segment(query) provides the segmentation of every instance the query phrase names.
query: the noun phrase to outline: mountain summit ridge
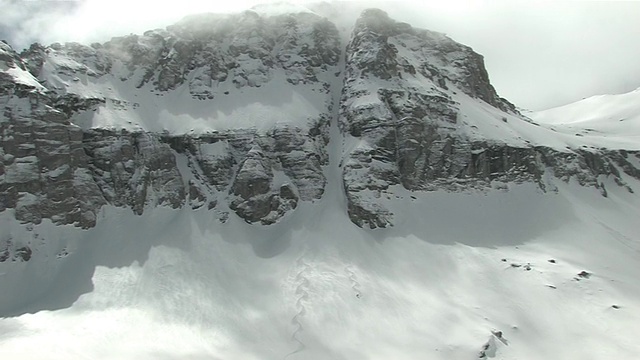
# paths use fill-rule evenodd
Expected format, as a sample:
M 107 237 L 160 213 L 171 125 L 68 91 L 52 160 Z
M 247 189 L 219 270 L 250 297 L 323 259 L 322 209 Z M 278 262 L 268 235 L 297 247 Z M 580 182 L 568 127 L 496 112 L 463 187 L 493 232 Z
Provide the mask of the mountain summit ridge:
M 509 188 L 512 183 L 534 182 L 543 192 L 556 189 L 554 182 L 575 179 L 582 185 L 593 186 L 606 196 L 603 178 L 612 177 L 618 185 L 633 191 L 626 178 L 638 178 L 637 149 L 586 141 L 533 122 L 522 115 L 491 86 L 481 55 L 441 34 L 392 20 L 382 9 L 366 9 L 357 20 L 347 44 L 332 21 L 310 12 L 286 12 L 270 16 L 251 11 L 230 15 L 194 15 L 164 29 L 116 38 L 102 44 L 33 45 L 19 55 L 4 43 L 0 50 L 2 93 L 6 108 L 1 122 L 3 161 L 0 165 L 0 211 L 14 209 L 17 220 L 38 223 L 44 218 L 85 228 L 94 226 L 102 205 L 127 206 L 140 215 L 147 206 L 209 208 L 224 222 L 231 211 L 250 223 L 272 224 L 296 209 L 299 203 L 320 200 L 326 190 L 329 147 L 340 146 L 340 175 L 350 220 L 360 227 L 383 228 L 395 223 L 386 199 L 393 197 L 398 187 L 412 191 L 486 191 Z M 333 123 L 341 130 L 337 138 L 330 132 Z

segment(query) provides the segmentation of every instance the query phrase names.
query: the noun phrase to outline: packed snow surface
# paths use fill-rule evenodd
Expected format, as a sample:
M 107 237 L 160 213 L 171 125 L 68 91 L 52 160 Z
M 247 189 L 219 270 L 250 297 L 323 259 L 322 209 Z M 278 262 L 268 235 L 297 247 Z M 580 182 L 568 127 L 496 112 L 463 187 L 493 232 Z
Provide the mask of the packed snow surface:
M 475 359 L 486 345 L 494 359 L 632 359 L 640 352 L 636 337 L 640 330 L 640 229 L 637 224 L 639 201 L 611 183 L 608 199 L 591 189 L 561 182 L 559 192 L 543 194 L 532 185 L 513 186 L 509 192 L 415 194 L 398 190 L 394 210 L 401 221 L 390 230 L 366 231 L 353 226 L 344 212 L 338 193 L 332 190 L 319 203 L 303 205 L 295 214 L 270 227 L 247 225 L 235 216 L 223 225 L 206 211 L 151 209 L 140 218 L 123 209 L 106 208 L 96 228 L 85 231 L 71 227 L 18 225 L 6 215 L 1 226 L 3 233 L 47 243 L 28 263 L 0 263 L 0 283 L 13 294 L 2 293 L 3 301 L 14 295 L 26 300 L 9 310 L 2 304 L 0 351 L 7 359 L 411 359 Z

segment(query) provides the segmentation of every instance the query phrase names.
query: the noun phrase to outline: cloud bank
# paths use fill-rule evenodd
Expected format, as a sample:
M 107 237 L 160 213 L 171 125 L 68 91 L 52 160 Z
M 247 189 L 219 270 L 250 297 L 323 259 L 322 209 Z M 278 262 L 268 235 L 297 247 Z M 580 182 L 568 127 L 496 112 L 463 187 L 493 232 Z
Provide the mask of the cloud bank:
M 640 87 L 640 15 L 640 2 L 534 1 L 422 1 L 340 1 L 333 4 L 346 12 L 356 13 L 367 7 L 378 7 L 387 11 L 392 17 L 419 27 L 446 33 L 455 40 L 470 46 L 483 55 L 492 81 L 499 94 L 521 107 L 536 110 L 562 105 L 594 94 L 626 92 Z M 205 12 L 237 12 L 267 1 L 236 0 L 232 1 L 188 0 L 157 2 L 134 0 L 76 0 L 72 1 L 50 0 L 0 0 L 0 37 L 19 50 L 36 41 L 46 44 L 57 42 L 76 41 L 86 43 L 107 41 L 110 37 L 143 32 L 150 29 L 163 28 L 190 14 Z M 303 1 L 288 1 L 303 5 L 314 1 Z

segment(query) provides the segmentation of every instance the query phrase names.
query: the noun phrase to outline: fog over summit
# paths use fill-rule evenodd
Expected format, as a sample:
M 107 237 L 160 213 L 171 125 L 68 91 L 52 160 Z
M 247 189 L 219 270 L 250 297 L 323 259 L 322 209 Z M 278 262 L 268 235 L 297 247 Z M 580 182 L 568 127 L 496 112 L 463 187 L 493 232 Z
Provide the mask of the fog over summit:
M 584 1 L 562 2 L 490 2 L 462 1 L 345 1 L 323 2 L 338 10 L 334 14 L 354 18 L 365 7 L 380 7 L 395 18 L 423 28 L 446 33 L 456 40 L 472 47 L 484 56 L 494 84 L 501 94 L 520 107 L 531 110 L 539 110 L 566 104 L 592 95 L 624 93 L 640 86 L 640 70 L 635 59 L 640 58 L 640 46 L 636 40 L 640 35 L 640 2 L 596 2 Z M 110 37 L 142 32 L 155 28 L 163 28 L 189 14 L 208 12 L 237 12 L 265 2 L 253 1 L 216 2 L 192 0 L 151 4 L 145 1 L 110 1 L 88 0 L 75 2 L 10 0 L 3 4 L 3 15 L 0 19 L 0 36 L 19 49 L 27 46 L 35 40 L 48 45 L 53 42 L 78 41 L 86 43 L 107 41 Z M 312 1 L 295 1 L 294 6 L 312 8 L 319 3 Z

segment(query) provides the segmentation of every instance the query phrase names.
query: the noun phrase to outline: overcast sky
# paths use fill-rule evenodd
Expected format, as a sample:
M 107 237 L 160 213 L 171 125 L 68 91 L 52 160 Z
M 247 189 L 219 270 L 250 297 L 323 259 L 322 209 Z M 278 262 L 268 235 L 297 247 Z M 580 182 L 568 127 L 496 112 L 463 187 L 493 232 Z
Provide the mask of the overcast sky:
M 596 94 L 627 92 L 640 87 L 640 1 L 621 2 L 617 1 L 520 1 L 516 0 L 494 1 L 460 0 L 436 1 L 359 1 L 350 2 L 349 8 L 381 7 L 396 19 L 408 22 L 415 26 L 443 32 L 456 40 L 472 47 L 484 56 L 490 77 L 499 94 L 522 108 L 538 110 L 565 104 Z M 47 44 L 54 42 L 77 41 L 88 43 L 97 41 L 102 42 L 112 37 L 166 26 L 189 14 L 201 12 L 229 12 L 240 11 L 268 1 L 234 0 L 217 1 L 210 0 L 147 1 L 137 0 L 0 0 L 0 37 L 19 49 L 26 47 L 34 40 Z M 299 3 L 308 2 L 294 0 L 288 2 Z

